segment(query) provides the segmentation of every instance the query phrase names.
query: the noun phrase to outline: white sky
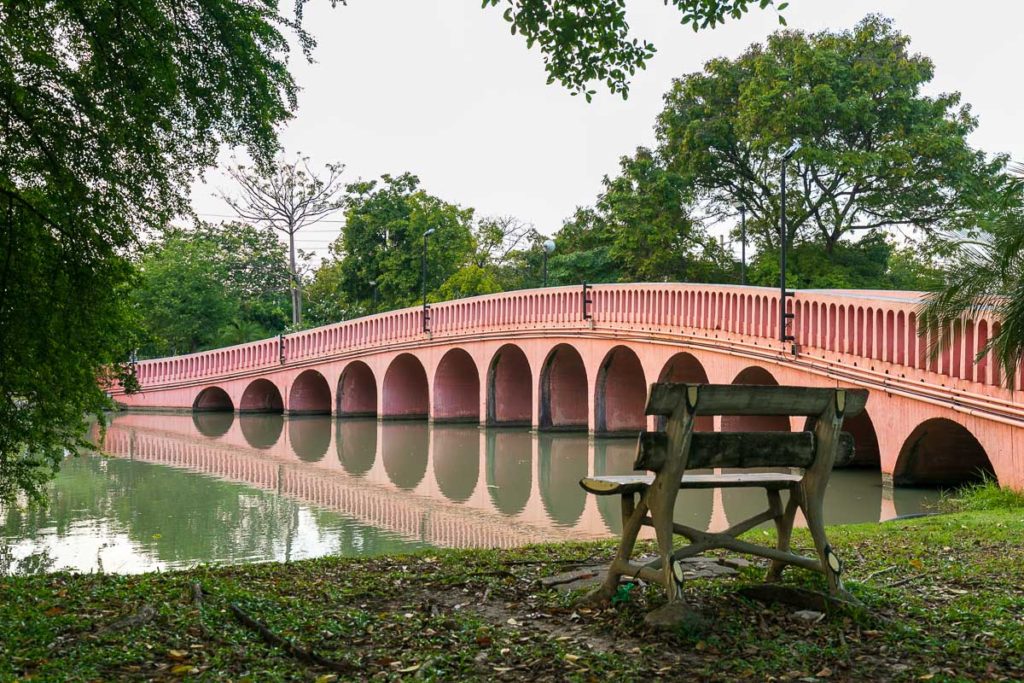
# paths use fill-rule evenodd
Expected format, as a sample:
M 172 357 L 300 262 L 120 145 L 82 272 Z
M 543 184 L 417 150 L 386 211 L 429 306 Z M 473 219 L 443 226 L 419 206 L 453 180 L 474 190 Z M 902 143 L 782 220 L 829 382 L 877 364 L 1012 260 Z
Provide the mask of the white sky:
M 476 208 L 478 216 L 512 214 L 551 235 L 578 205 L 591 204 L 600 190 L 602 176 L 616 172 L 619 157 L 653 141 L 652 127 L 672 78 L 701 69 L 704 62 L 716 56 L 735 56 L 779 27 L 774 10 L 756 11 L 716 29 L 697 33 L 678 24 L 678 11 L 664 7 L 662 0 L 631 0 L 626 8 L 634 34 L 652 41 L 659 50 L 646 69 L 634 77 L 628 101 L 601 91 L 590 104 L 556 84 L 547 86 L 540 53 L 511 34 L 498 9 L 482 10 L 480 0 L 349 0 L 349 6 L 333 8 L 324 0 L 309 3 L 304 23 L 319 41 L 312 65 L 294 51 L 291 68 L 301 90 L 298 111 L 280 137 L 287 153 L 309 154 L 314 164 L 336 161 L 347 165 L 346 182 L 409 171 L 420 176 L 424 190 L 456 203 Z M 876 11 L 894 19 L 898 29 L 912 37 L 912 50 L 932 57 L 937 69 L 931 92 L 959 90 L 981 122 L 971 142 L 989 152 L 1006 152 L 1024 161 L 1024 94 L 1020 66 L 1024 53 L 1024 2 L 1016 0 L 906 0 L 792 0 L 784 13 L 790 27 L 812 31 L 850 28 L 865 15 Z M 193 192 L 193 208 L 210 221 L 231 213 L 214 191 L 232 187 L 223 174 L 212 170 Z M 299 247 L 322 254 L 341 226 L 323 223 L 299 233 Z

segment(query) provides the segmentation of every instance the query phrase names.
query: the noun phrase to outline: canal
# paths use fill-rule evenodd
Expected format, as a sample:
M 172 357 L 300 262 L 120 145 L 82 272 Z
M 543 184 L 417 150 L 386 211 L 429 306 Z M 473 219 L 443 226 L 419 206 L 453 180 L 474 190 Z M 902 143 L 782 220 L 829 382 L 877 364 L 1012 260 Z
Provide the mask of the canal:
M 481 429 L 476 426 L 264 415 L 127 413 L 115 417 L 103 438 L 103 453 L 67 459 L 50 487 L 49 507 L 0 509 L 0 574 L 64 570 L 128 573 L 186 567 L 201 563 L 284 561 L 328 555 L 360 556 L 403 552 L 425 547 L 507 547 L 545 541 L 608 538 L 619 533 L 618 498 L 586 496 L 576 482 L 589 474 L 629 474 L 635 447 L 633 439 L 598 439 L 574 433 L 538 433 L 523 429 Z M 938 496 L 932 490 L 884 488 L 877 470 L 834 471 L 826 501 L 826 519 L 831 524 L 877 521 L 922 511 Z M 721 529 L 763 509 L 763 492 L 745 489 L 680 492 L 676 518 L 698 528 Z

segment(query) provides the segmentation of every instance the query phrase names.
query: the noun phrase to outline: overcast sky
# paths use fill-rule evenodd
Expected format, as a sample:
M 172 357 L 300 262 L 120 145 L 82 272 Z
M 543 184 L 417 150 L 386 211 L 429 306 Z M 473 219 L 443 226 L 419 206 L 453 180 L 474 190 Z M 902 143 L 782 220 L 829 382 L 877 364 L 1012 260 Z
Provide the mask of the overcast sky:
M 426 191 L 475 210 L 478 216 L 510 214 L 535 225 L 542 233 L 553 234 L 577 206 L 593 203 L 605 174 L 615 173 L 619 157 L 653 141 L 653 123 L 672 78 L 701 69 L 706 60 L 719 56 L 733 57 L 779 28 L 774 10 L 756 11 L 714 30 L 697 33 L 678 24 L 679 13 L 657 0 L 629 0 L 628 17 L 634 34 L 652 41 L 659 50 L 646 69 L 633 78 L 629 100 L 600 91 L 590 104 L 557 85 L 547 85 L 540 54 L 511 34 L 498 9 L 481 10 L 481 0 L 355 0 L 333 9 L 326 0 L 313 0 L 307 7 L 304 25 L 319 40 L 312 65 L 293 52 L 291 69 L 301 89 L 297 114 L 280 136 L 287 154 L 308 154 L 314 163 L 343 162 L 347 181 L 409 171 L 419 176 Z M 1024 100 L 1020 64 L 1024 56 L 1024 2 L 1016 0 L 885 0 L 792 0 L 784 13 L 790 27 L 813 31 L 850 28 L 868 13 L 879 12 L 895 20 L 897 28 L 912 37 L 912 49 L 931 57 L 937 69 L 931 92 L 959 90 L 981 123 L 971 142 L 989 152 L 1004 152 L 1024 161 Z M 232 187 L 229 180 L 215 170 L 193 189 L 193 206 L 202 217 L 214 220 L 231 212 L 215 193 Z M 300 233 L 300 247 L 322 253 L 341 227 L 333 223 L 316 225 Z

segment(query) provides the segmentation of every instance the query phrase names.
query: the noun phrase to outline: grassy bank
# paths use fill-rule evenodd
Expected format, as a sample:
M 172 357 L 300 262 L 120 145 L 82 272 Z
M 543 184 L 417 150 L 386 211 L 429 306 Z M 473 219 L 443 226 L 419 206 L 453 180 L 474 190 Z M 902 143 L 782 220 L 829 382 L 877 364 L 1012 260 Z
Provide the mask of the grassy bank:
M 831 540 L 846 562 L 847 585 L 868 607 L 863 613 L 832 613 L 815 624 L 793 616 L 794 608 L 748 601 L 737 594 L 740 585 L 759 582 L 761 569 L 751 566 L 738 577 L 687 583 L 686 600 L 707 615 L 711 625 L 702 631 L 658 633 L 645 628 L 642 615 L 662 601 L 658 591 L 638 589 L 614 608 L 593 611 L 573 608 L 574 594 L 540 587 L 537 580 L 578 563 L 607 559 L 613 546 L 606 543 L 536 547 L 513 551 L 438 551 L 411 556 L 360 560 L 328 559 L 132 576 L 63 575 L 0 578 L 0 680 L 321 680 L 375 679 L 582 680 L 640 680 L 657 677 L 722 680 L 1011 680 L 1024 678 L 1024 507 L 830 529 Z M 299 649 L 270 644 L 256 629 L 241 625 L 232 604 Z M 820 585 L 816 577 L 791 568 L 787 581 L 801 585 Z M 796 547 L 809 546 L 808 536 L 798 533 Z

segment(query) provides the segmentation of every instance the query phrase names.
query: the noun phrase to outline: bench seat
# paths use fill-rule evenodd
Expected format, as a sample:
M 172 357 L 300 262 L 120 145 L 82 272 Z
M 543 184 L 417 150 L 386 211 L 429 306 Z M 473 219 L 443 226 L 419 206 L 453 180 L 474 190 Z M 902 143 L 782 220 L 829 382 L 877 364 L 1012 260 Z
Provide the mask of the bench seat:
M 781 490 L 788 489 L 797 484 L 803 479 L 803 474 L 769 473 L 732 473 L 728 474 L 686 474 L 681 477 L 679 489 L 698 489 L 744 487 L 754 487 L 772 490 Z M 639 492 L 653 484 L 655 475 L 636 474 L 589 477 L 581 480 L 580 485 L 588 492 L 597 495 L 620 495 Z

